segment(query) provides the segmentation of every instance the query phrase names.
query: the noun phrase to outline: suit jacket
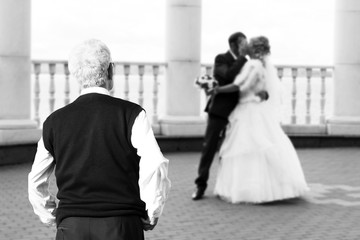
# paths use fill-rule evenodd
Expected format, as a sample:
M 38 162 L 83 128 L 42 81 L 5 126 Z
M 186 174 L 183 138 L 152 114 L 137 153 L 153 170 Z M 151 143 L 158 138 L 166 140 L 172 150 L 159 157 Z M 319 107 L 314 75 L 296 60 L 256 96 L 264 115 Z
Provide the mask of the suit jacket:
M 215 59 L 213 77 L 218 81 L 220 86 L 226 85 L 232 83 L 243 67 L 247 60 L 244 56 L 240 56 L 235 60 L 229 50 L 228 52 L 221 54 L 217 55 Z M 221 93 L 216 95 L 211 96 L 207 103 L 205 110 L 207 112 L 210 114 L 227 119 L 230 114 L 233 110 L 237 104 L 239 100 L 239 92 L 235 92 L 231 93 Z

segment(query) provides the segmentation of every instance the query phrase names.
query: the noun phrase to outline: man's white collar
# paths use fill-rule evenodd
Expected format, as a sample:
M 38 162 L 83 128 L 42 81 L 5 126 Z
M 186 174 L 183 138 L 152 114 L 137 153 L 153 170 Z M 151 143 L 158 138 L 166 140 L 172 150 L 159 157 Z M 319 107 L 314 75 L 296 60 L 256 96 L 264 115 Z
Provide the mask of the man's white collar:
M 237 60 L 237 56 L 235 55 L 231 49 L 229 51 L 235 60 Z
M 106 89 L 102 87 L 88 87 L 90 88 L 86 88 L 82 89 L 80 95 L 82 95 L 90 93 L 97 93 L 106 95 L 110 95 L 109 91 Z

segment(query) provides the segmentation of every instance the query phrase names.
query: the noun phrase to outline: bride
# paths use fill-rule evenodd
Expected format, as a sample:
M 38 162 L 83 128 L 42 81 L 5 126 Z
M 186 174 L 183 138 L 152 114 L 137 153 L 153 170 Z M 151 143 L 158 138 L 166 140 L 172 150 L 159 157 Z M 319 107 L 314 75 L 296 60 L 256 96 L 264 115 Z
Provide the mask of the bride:
M 242 71 L 235 79 L 233 84 L 214 88 L 213 94 L 233 92 L 239 89 L 241 93 L 238 105 L 231 114 L 224 141 L 219 151 L 220 163 L 214 193 L 224 200 L 233 203 L 262 203 L 298 197 L 309 190 L 296 152 L 290 140 L 283 131 L 279 123 L 280 91 L 280 82 L 276 75 L 276 71 L 269 58 L 270 52 L 269 40 L 263 36 L 251 38 L 249 45 L 249 55 L 251 59 L 246 63 Z M 269 99 L 263 103 L 255 94 L 264 90 L 269 93 Z

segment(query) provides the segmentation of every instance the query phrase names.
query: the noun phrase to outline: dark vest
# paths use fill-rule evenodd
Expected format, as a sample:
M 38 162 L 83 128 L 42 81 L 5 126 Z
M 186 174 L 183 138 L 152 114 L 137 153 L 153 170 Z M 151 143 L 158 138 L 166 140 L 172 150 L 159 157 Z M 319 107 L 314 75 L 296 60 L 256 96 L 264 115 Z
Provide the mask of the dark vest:
M 43 138 L 45 147 L 52 155 L 56 163 L 55 173 L 58 190 L 57 197 L 60 201 L 56 214 L 57 225 L 63 219 L 70 216 L 101 217 L 128 215 L 138 215 L 146 218 L 145 204 L 140 198 L 140 192 L 138 184 L 139 174 L 139 164 L 140 158 L 131 143 L 131 130 L 135 119 L 143 109 L 136 104 L 106 95 L 93 93 L 80 96 L 72 103 L 52 113 L 43 124 Z

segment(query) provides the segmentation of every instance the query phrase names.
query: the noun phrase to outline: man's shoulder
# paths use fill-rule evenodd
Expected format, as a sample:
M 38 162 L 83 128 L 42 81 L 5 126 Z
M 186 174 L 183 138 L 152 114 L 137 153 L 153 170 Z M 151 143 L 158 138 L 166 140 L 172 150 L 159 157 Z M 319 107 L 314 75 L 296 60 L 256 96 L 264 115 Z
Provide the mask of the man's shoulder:
M 231 54 L 228 50 L 227 52 L 217 54 L 215 58 L 215 62 L 217 60 L 225 59 L 223 60 L 228 60 L 230 59 L 231 61 L 232 57 Z
M 221 53 L 217 54 L 217 56 L 222 56 L 222 57 L 226 56 L 231 55 L 230 51 L 228 51 Z
M 67 112 L 68 111 L 72 108 L 73 103 L 74 102 L 70 103 L 53 111 L 51 114 L 49 114 L 48 118 L 52 118 L 56 117 L 55 118 L 62 114 Z
M 112 101 L 118 105 L 120 105 L 126 108 L 133 109 L 142 109 L 142 108 L 139 104 L 132 102 L 131 101 L 120 98 L 115 97 L 111 97 Z
M 64 106 L 54 111 L 48 115 L 43 124 L 44 124 L 44 126 L 48 124 L 57 120 L 61 121 L 62 117 L 67 115 L 68 109 L 70 109 L 72 104 L 72 103 L 69 104 Z
M 113 97 L 112 96 L 112 100 L 114 104 L 112 106 L 114 111 L 119 111 L 122 113 L 129 114 L 129 116 L 137 116 L 141 113 L 139 112 L 146 111 L 138 104 L 121 98 Z
M 91 100 L 95 100 L 92 102 L 95 103 L 98 105 L 111 107 L 112 106 L 116 108 L 141 108 L 141 106 L 139 104 L 117 97 L 109 95 L 101 94 L 95 94 L 92 96 L 89 95 L 89 97 L 95 97 Z M 79 104 L 83 105 L 84 103 L 89 104 L 89 102 L 82 102 L 80 98 L 79 99 Z M 76 101 L 73 102 L 76 103 Z
M 130 111 L 134 111 L 139 112 L 143 110 L 143 109 L 139 104 L 123 99 L 111 96 L 103 95 L 98 95 L 101 96 L 103 100 L 100 100 L 100 104 L 105 105 L 106 105 L 111 108 L 111 107 L 115 109 L 126 109 Z M 79 99 L 77 99 L 73 102 L 69 103 L 69 104 L 58 109 L 51 113 L 47 118 L 48 122 L 51 119 L 59 119 L 63 117 L 69 116 L 72 112 L 77 112 L 79 109 L 85 107 L 83 106 L 84 104 L 80 102 L 82 101 L 76 101 Z

